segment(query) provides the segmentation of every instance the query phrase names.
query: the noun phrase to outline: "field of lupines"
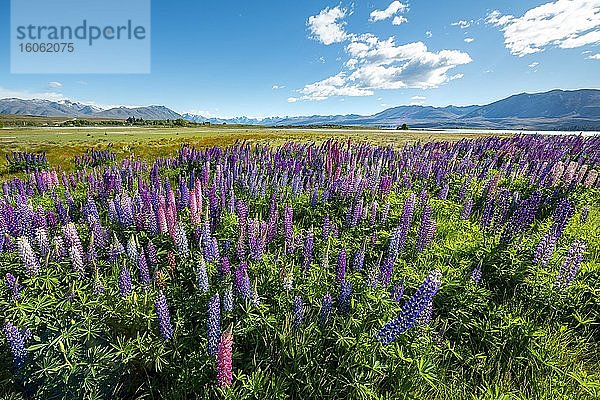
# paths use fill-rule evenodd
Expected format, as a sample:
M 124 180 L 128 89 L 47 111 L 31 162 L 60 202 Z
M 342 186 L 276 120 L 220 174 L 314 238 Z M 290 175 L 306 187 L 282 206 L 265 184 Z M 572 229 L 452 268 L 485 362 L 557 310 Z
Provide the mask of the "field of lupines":
M 21 153 L 8 160 L 10 169 L 28 173 L 3 183 L 0 204 L 0 272 L 5 282 L 0 291 L 0 398 L 99 398 L 372 399 L 422 398 L 509 399 L 597 398 L 600 394 L 600 178 L 600 137 L 523 135 L 514 137 L 406 144 L 403 148 L 378 147 L 363 143 L 328 141 L 322 144 L 289 143 L 278 148 L 242 142 L 226 148 L 182 148 L 176 156 L 149 161 L 127 159 L 117 163 L 112 152 L 89 152 L 74 160 L 77 173 L 58 172 L 40 155 Z

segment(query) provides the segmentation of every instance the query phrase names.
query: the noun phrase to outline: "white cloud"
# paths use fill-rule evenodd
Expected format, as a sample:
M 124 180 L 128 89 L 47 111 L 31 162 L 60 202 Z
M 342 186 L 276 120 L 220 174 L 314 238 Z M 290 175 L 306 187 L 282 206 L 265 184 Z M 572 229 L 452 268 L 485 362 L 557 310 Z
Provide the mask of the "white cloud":
M 348 37 L 344 29 L 345 22 L 341 21 L 347 14 L 347 10 L 337 6 L 333 8 L 328 7 L 322 10 L 318 15 L 308 17 L 307 25 L 311 33 L 310 38 L 317 40 L 326 45 L 328 45 L 344 41 Z
M 392 21 L 392 24 L 395 25 L 400 25 L 403 23 L 404 23 L 408 22 L 407 18 L 406 18 L 403 16 L 395 16 Z
M 396 0 L 391 3 L 385 10 L 375 10 L 371 12 L 370 17 L 370 21 L 374 22 L 384 20 L 390 18 L 398 13 L 404 12 L 408 10 L 408 6 Z M 394 25 L 399 25 L 398 23 Z
M 299 99 L 295 97 L 289 97 L 287 100 L 287 102 L 292 103 L 294 103 L 298 101 Z
M 533 62 L 529 64 L 528 67 L 530 68 L 534 68 L 539 65 L 539 62 Z
M 426 31 L 425 34 L 427 38 L 431 38 L 432 36 L 432 32 L 430 31 Z
M 336 75 L 332 76 L 321 81 L 306 85 L 300 92 L 303 96 L 300 98 L 303 100 L 324 100 L 333 96 L 347 96 L 356 97 L 373 95 L 373 91 L 356 85 L 349 84 L 348 78 L 344 72 L 341 72 Z
M 347 73 L 343 71 L 326 79 L 307 85 L 299 91 L 302 95 L 300 100 L 323 100 L 332 96 L 371 96 L 376 89 L 420 88 L 424 89 L 437 87 L 449 81 L 461 78 L 463 74 L 448 75 L 449 71 L 457 66 L 467 64 L 472 61 L 468 54 L 457 50 L 442 50 L 438 52 L 430 52 L 423 42 L 415 42 L 396 46 L 393 36 L 383 41 L 371 34 L 364 34 L 354 37 L 346 47 L 346 51 L 350 57 L 348 64 L 352 65 L 351 71 Z
M 48 83 L 48 87 L 54 89 L 60 88 L 64 85 L 61 83 L 56 81 L 52 81 Z
M 411 100 L 424 100 L 427 98 L 423 96 L 413 96 L 412 95 Z
M 587 59 L 600 60 L 600 53 L 596 53 L 598 54 L 591 55 L 587 57 Z
M 470 37 L 468 37 L 464 39 L 464 42 L 468 43 L 472 43 L 475 39 Z
M 282 89 L 286 87 L 285 85 L 280 85 L 276 84 L 272 86 L 273 91 L 274 90 L 277 90 Z
M 523 16 L 503 15 L 497 10 L 490 12 L 486 17 L 486 22 L 499 27 L 503 33 L 505 46 L 512 54 L 520 57 L 543 51 L 548 47 L 571 48 L 600 43 L 600 2 L 596 0 L 556 0 L 528 10 Z
M 475 21 L 471 20 L 467 21 L 468 20 L 461 20 L 451 23 L 452 26 L 458 26 L 462 29 L 465 29 L 471 26 L 471 24 Z
M 27 100 L 34 99 L 38 99 L 54 101 L 62 100 L 66 99 L 64 95 L 60 93 L 50 91 L 40 92 L 33 92 L 20 90 L 16 90 L 4 88 L 0 87 L 0 98 L 17 98 Z

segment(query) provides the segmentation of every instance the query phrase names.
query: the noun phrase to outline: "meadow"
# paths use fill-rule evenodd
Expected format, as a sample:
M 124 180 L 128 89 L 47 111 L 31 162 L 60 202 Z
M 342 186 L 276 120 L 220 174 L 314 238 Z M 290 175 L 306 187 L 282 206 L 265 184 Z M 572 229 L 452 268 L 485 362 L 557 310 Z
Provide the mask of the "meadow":
M 482 134 L 452 135 L 418 132 L 213 127 L 172 129 L 151 128 L 53 129 L 24 128 L 0 130 L 4 158 L 0 207 L 0 315 L 0 397 L 10 399 L 191 399 L 422 399 L 592 399 L 600 397 L 600 206 L 600 137 L 521 135 L 498 137 Z

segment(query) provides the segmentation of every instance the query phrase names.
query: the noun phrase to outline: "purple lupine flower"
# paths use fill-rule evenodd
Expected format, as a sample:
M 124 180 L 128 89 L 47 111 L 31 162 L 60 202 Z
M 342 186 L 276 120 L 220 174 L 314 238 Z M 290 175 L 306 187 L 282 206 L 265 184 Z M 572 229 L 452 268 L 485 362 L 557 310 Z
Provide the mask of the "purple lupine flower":
M 431 322 L 433 315 L 433 302 L 428 302 L 422 312 L 417 319 L 416 324 L 422 326 L 427 325 Z
M 144 253 L 143 251 L 139 253 L 138 262 L 138 270 L 141 284 L 147 285 L 150 284 L 150 277 L 149 270 L 146 258 Z
M 439 199 L 444 200 L 446 200 L 448 195 L 449 190 L 449 186 L 447 182 L 444 182 L 444 183 L 438 194 Z
M 229 312 L 233 311 L 234 300 L 233 299 L 233 292 L 231 286 L 229 286 L 225 291 L 223 295 L 223 308 L 224 312 Z
M 306 235 L 304 245 L 303 258 L 303 262 L 302 266 L 303 270 L 307 273 L 309 271 L 311 262 L 312 262 L 313 252 L 314 236 L 312 231 Z
M 325 326 L 328 324 L 331 317 L 332 302 L 333 302 L 332 296 L 329 294 L 327 294 L 323 296 L 321 309 L 320 314 L 320 324 L 321 326 Z
M 394 319 L 380 329 L 375 338 L 378 341 L 385 345 L 391 343 L 398 335 L 412 327 L 414 323 L 431 301 L 441 286 L 441 272 L 434 270 L 427 277 L 414 294 L 403 306 L 399 315 Z
M 159 325 L 160 333 L 165 341 L 169 341 L 173 336 L 173 330 L 171 322 L 170 315 L 165 295 L 161 290 L 159 293 L 155 301 L 155 307 Z
M 478 285 L 481 279 L 482 275 L 482 264 L 480 263 L 474 268 L 471 274 L 471 281 L 476 285 Z
M 431 218 L 431 208 L 427 202 L 422 213 L 421 223 L 417 240 L 416 247 L 417 252 L 421 252 L 427 246 L 431 243 L 435 234 L 436 228 L 436 223 Z
M 473 199 L 474 198 L 470 197 L 465 200 L 461 213 L 460 218 L 462 220 L 468 220 L 471 214 L 471 213 L 473 206 Z
M 229 259 L 226 255 L 221 258 L 220 269 L 220 276 L 223 277 L 227 276 L 231 273 L 231 269 Z
M 7 287 L 11 292 L 12 293 L 11 298 L 14 302 L 20 299 L 19 291 L 24 287 L 20 283 L 19 285 L 17 278 L 13 275 L 11 273 L 7 273 L 5 277 Z
M 250 281 L 247 270 L 247 263 L 244 261 L 242 261 L 237 269 L 234 270 L 234 287 L 237 295 L 241 297 L 246 300 L 252 300 L 252 291 Z
M 569 286 L 574 279 L 581 265 L 586 245 L 581 241 L 576 240 L 572 244 L 560 268 L 555 282 L 555 286 L 563 289 Z
M 132 285 L 130 272 L 127 266 L 123 265 L 120 272 L 118 279 L 118 284 L 121 297 L 126 297 L 132 294 Z
M 394 259 L 388 256 L 384 260 L 380 267 L 379 282 L 383 287 L 387 287 L 388 286 L 391 279 L 392 274 L 394 265 Z
M 414 212 L 416 199 L 416 195 L 412 192 L 405 201 L 403 208 L 400 224 L 398 228 L 397 244 L 394 245 L 397 250 L 394 256 L 395 260 L 397 257 L 397 251 L 401 251 L 404 250 L 405 245 L 408 232 L 410 229 L 412 223 Z
M 336 279 L 339 284 L 345 280 L 347 262 L 346 249 L 342 248 L 339 254 L 337 264 L 336 275 Z
M 220 318 L 220 302 L 219 295 L 215 294 L 210 298 L 208 305 L 207 332 L 207 340 L 208 338 L 207 348 L 208 354 L 214 357 L 217 353 L 219 341 L 221 335 Z
M 534 257 L 534 263 L 546 267 L 550 258 L 554 252 L 557 241 L 557 237 L 554 232 L 550 231 L 544 236 L 538 245 L 535 252 Z
M 207 293 L 209 289 L 209 284 L 207 271 L 205 262 L 202 256 L 200 256 L 200 260 L 198 261 L 198 265 L 196 271 L 197 283 L 199 290 L 203 293 Z
M 30 244 L 29 240 L 25 237 L 18 237 L 17 242 L 18 250 L 22 261 L 25 267 L 26 272 L 28 276 L 33 276 L 37 274 L 40 268 L 40 264 Z
M 380 222 L 386 222 L 389 215 L 391 205 L 389 201 L 385 203 L 385 204 L 381 214 Z
M 404 286 L 403 282 L 400 282 L 392 287 L 391 294 L 392 299 L 399 303 L 401 301 L 404 291 Z
M 152 267 L 156 267 L 158 263 L 157 251 L 155 246 L 152 242 L 148 242 L 147 247 L 147 253 L 148 257 L 147 260 Z
M 361 247 L 357 249 L 353 260 L 353 267 L 355 271 L 360 271 L 363 269 L 365 257 L 366 245 L 366 239 L 361 245 Z
M 297 328 L 302 325 L 304 313 L 304 308 L 302 298 L 299 296 L 295 296 L 293 300 L 292 314 L 293 316 L 293 324 L 294 328 Z
M 13 364 L 15 369 L 21 369 L 24 365 L 26 361 L 27 353 L 25 346 L 26 341 L 31 337 L 31 333 L 28 328 L 21 331 L 10 322 L 6 322 L 3 327 L 3 331 L 10 349 L 13 355 Z
M 287 251 L 288 255 L 294 252 L 293 229 L 293 208 L 289 206 L 285 206 L 284 211 L 284 237 Z
M 348 281 L 342 281 L 340 288 L 340 292 L 338 300 L 338 312 L 342 314 L 348 313 L 350 309 L 350 301 L 352 290 L 352 283 Z

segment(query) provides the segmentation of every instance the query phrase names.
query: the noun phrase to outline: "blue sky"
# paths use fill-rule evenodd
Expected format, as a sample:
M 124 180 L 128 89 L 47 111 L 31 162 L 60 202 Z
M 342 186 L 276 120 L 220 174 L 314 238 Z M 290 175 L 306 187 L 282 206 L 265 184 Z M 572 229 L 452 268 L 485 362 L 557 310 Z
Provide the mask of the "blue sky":
M 516 1 L 376 1 L 334 2 L 302 1 L 241 1 L 217 2 L 172 0 L 152 2 L 152 57 L 150 74 L 10 74 L 10 12 L 8 2 L 3 0 L 0 11 L 0 97 L 70 99 L 107 106 L 162 104 L 180 112 L 192 112 L 210 116 L 268 116 L 359 113 L 371 114 L 392 106 L 407 104 L 444 105 L 484 104 L 519 92 L 535 92 L 555 89 L 600 88 L 600 3 L 596 0 Z

